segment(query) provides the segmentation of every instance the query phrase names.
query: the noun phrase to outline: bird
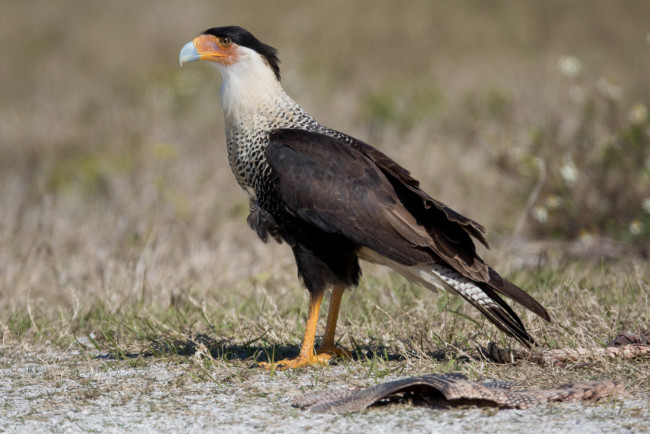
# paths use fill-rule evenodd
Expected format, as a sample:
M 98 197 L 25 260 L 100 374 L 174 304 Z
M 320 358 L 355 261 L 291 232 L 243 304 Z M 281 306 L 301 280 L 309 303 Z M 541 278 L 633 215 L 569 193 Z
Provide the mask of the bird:
M 260 362 L 268 369 L 290 369 L 329 363 L 330 359 L 350 355 L 335 345 L 335 331 L 344 290 L 358 285 L 361 274 L 360 260 L 387 266 L 411 281 L 434 291 L 445 290 L 462 297 L 504 333 L 527 347 L 536 343 L 512 308 L 501 296 L 506 296 L 550 323 L 551 319 L 546 309 L 525 291 L 501 276 L 477 254 L 474 239 L 489 248 L 484 227 L 428 195 L 410 172 L 381 151 L 362 141 L 321 124 L 288 95 L 281 84 L 278 51 L 238 25 L 209 28 L 183 46 L 179 55 L 180 65 L 196 61 L 208 61 L 221 73 L 220 104 L 224 115 L 226 143 L 229 164 L 239 185 L 248 195 L 251 211 L 246 221 L 264 243 L 271 240 L 285 243 L 293 250 L 298 274 L 309 293 L 309 304 L 303 341 L 298 356 L 275 362 Z M 323 294 L 332 289 L 324 335 L 319 348 L 315 350 L 315 336 Z

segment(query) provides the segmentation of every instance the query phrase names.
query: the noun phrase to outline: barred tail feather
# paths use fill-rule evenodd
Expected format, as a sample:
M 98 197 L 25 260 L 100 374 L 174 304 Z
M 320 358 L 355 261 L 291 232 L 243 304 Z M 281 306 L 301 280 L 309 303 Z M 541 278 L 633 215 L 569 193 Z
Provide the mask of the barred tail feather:
M 490 283 L 476 282 L 462 275 L 449 267 L 438 264 L 403 265 L 388 259 L 374 251 L 364 248 L 358 253 L 359 257 L 367 261 L 388 266 L 402 275 L 409 280 L 434 291 L 441 289 L 459 295 L 471 304 L 478 310 L 492 323 L 504 333 L 516 339 L 528 348 L 534 343 L 534 339 L 528 334 L 521 320 L 509 305 L 498 295 L 497 291 L 510 297 L 543 318 L 549 320 L 548 314 L 544 308 L 521 289 L 504 279 L 490 268 Z M 496 284 L 493 288 L 493 279 Z
M 420 275 L 424 281 L 424 286 L 430 289 L 432 285 L 440 287 L 440 281 L 444 282 L 442 286 L 445 290 L 459 295 L 467 301 L 478 310 L 492 323 L 504 333 L 516 339 L 528 348 L 534 343 L 534 339 L 529 335 L 520 319 L 508 304 L 488 285 L 475 282 L 452 269 L 436 264 L 414 266 L 420 270 Z

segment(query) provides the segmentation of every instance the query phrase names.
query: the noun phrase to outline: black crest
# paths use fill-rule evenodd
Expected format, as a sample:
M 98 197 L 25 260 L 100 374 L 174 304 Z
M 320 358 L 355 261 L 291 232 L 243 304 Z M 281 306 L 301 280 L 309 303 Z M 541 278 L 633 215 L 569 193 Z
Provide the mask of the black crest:
M 263 56 L 274 73 L 278 80 L 280 80 L 279 60 L 277 56 L 278 51 L 274 48 L 261 42 L 253 35 L 244 28 L 237 26 L 226 26 L 224 27 L 217 27 L 206 30 L 203 34 L 209 34 L 218 37 L 229 37 L 234 43 L 251 49 Z

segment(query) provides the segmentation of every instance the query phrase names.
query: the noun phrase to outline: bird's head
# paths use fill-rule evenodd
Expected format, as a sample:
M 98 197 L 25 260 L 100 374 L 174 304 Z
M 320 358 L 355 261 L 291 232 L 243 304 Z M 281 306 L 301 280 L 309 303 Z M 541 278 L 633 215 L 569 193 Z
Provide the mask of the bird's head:
M 235 70 L 240 73 L 257 69 L 268 68 L 279 82 L 280 78 L 279 63 L 276 49 L 263 43 L 245 29 L 236 26 L 210 28 L 186 44 L 180 52 L 179 59 L 181 66 L 185 63 L 201 60 L 207 60 L 213 62 L 222 73 L 224 77 Z

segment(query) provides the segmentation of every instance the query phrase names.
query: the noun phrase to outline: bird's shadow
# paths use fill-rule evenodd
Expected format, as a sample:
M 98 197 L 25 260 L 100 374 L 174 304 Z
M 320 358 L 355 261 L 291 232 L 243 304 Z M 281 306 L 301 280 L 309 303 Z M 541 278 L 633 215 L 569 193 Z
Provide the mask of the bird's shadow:
M 106 360 L 124 360 L 142 358 L 149 358 L 173 355 L 184 357 L 190 357 L 199 353 L 208 354 L 215 359 L 256 363 L 261 362 L 273 362 L 287 358 L 293 358 L 299 354 L 300 346 L 293 344 L 286 344 L 278 345 L 257 341 L 253 343 L 242 343 L 227 339 L 217 339 L 207 334 L 201 333 L 189 334 L 186 339 L 165 340 L 163 337 L 150 339 L 149 345 L 140 352 L 127 352 L 111 350 L 99 354 L 95 358 Z M 360 344 L 352 340 L 351 360 L 356 361 L 379 359 L 390 362 L 406 360 L 408 356 L 402 353 L 398 353 L 378 340 L 371 339 L 369 343 Z M 447 360 L 447 354 L 442 349 L 426 353 L 428 357 L 440 361 Z
M 167 340 L 162 337 L 158 339 L 150 337 L 150 342 L 141 352 L 127 352 L 111 349 L 96 356 L 97 359 L 110 360 L 122 360 L 161 357 L 173 355 L 183 357 L 190 357 L 202 353 L 215 359 L 257 362 L 276 361 L 284 358 L 295 357 L 301 349 L 298 345 L 272 345 L 240 343 L 225 339 L 216 339 L 206 334 L 198 333 L 189 335 L 186 339 Z

